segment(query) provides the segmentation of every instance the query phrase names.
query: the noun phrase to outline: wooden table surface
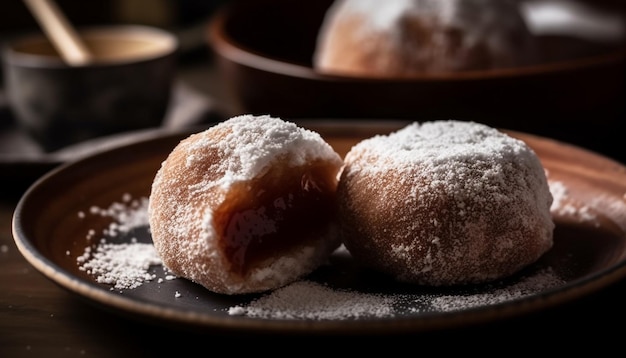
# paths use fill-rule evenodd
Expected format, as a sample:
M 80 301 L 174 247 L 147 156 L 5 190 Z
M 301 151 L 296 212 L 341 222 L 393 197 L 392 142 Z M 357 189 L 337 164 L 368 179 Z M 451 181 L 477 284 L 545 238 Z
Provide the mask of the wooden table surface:
M 376 337 L 301 335 L 294 336 L 272 335 L 251 336 L 239 334 L 201 331 L 139 321 L 96 306 L 55 284 L 29 264 L 17 249 L 11 231 L 12 214 L 23 190 L 0 183 L 0 296 L 0 358 L 21 357 L 150 357 L 169 353 L 179 355 L 195 352 L 203 356 L 216 355 L 221 346 L 227 353 L 253 350 L 278 353 L 282 351 L 296 355 L 303 353 L 329 352 L 329 343 L 339 343 L 331 349 L 338 352 L 341 347 L 354 354 L 379 346 L 393 353 L 395 348 L 408 348 L 411 355 L 430 354 L 461 350 L 465 353 L 474 350 L 483 353 L 540 352 L 539 343 L 546 343 L 558 353 L 570 348 L 593 347 L 598 356 L 603 356 L 602 351 L 622 346 L 626 333 L 624 322 L 626 318 L 626 279 L 599 291 L 563 305 L 522 316 L 500 320 L 491 323 L 401 336 Z M 505 350 L 493 347 L 507 345 Z M 299 344 L 288 349 L 289 343 Z

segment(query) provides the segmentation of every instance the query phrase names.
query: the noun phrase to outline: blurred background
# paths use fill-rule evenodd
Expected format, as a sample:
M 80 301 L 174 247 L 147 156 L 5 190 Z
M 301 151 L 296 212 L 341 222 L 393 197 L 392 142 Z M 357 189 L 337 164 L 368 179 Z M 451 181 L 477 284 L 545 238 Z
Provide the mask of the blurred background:
M 212 55 L 207 42 L 207 23 L 216 10 L 232 0 L 92 0 L 88 1 L 74 0 L 57 0 L 56 3 L 66 16 L 77 28 L 94 25 L 127 24 L 149 25 L 169 30 L 176 34 L 180 42 L 179 60 L 181 69 L 180 77 L 201 93 L 220 96 L 222 91 L 214 87 L 219 84 L 214 79 L 212 64 Z M 4 0 L 0 6 L 0 46 L 21 35 L 41 31 L 40 27 L 22 0 Z M 0 107 L 4 103 L 0 100 Z M 0 86 L 0 99 L 2 94 Z M 225 103 L 226 99 L 219 102 Z
M 86 1 L 76 0 L 56 0 L 57 4 L 62 10 L 70 21 L 78 27 L 90 25 L 111 24 L 137 24 L 150 25 L 174 31 L 182 37 L 184 51 L 206 49 L 206 22 L 216 9 L 231 0 L 95 0 Z M 0 30 L 3 40 L 22 33 L 41 30 L 39 26 L 22 0 L 4 0 L 0 6 Z
M 105 24 L 142 24 L 164 28 L 176 34 L 180 42 L 178 81 L 183 87 L 172 115 L 178 126 L 216 121 L 244 112 L 264 112 L 290 119 L 299 117 L 356 118 L 392 116 L 419 120 L 437 119 L 428 112 L 424 117 L 412 116 L 410 112 L 388 112 L 390 106 L 380 102 L 373 112 L 363 105 L 362 112 L 335 99 L 342 95 L 356 103 L 373 106 L 370 100 L 354 90 L 386 92 L 358 81 L 353 85 L 348 80 L 317 76 L 311 69 L 311 48 L 323 8 L 333 1 L 264 0 L 56 0 L 69 19 L 76 27 Z M 614 97 L 601 99 L 610 102 L 610 108 L 586 108 L 575 121 L 569 122 L 569 118 L 557 118 L 552 111 L 542 117 L 541 108 L 526 109 L 523 94 L 519 107 L 510 109 L 511 118 L 533 116 L 532 121 L 490 122 L 490 118 L 484 117 L 488 124 L 534 133 L 569 142 L 603 154 L 622 162 L 626 162 L 621 126 L 626 118 L 624 91 L 625 78 L 623 49 L 626 45 L 621 37 L 622 52 L 618 52 L 618 62 L 611 62 L 610 73 L 602 69 L 601 78 L 608 78 L 606 86 L 567 88 L 577 97 L 560 96 L 561 106 L 574 108 L 589 97 L 590 104 L 605 89 Z M 0 42 L 6 42 L 22 34 L 41 30 L 21 0 L 4 0 L 0 6 Z M 231 56 L 234 47 L 229 42 L 217 51 L 209 45 L 209 22 L 223 6 L 246 3 L 257 4 L 242 11 L 241 18 L 228 20 L 224 31 L 241 43 L 241 48 L 235 48 L 241 57 Z M 16 139 L 6 134 L 14 125 L 0 86 L 0 143 L 0 160 L 6 160 L 10 153 L 32 157 L 42 154 L 20 141 L 10 143 Z M 574 0 L 609 13 L 626 15 L 626 3 L 622 0 Z M 576 85 L 576 74 L 560 72 L 560 80 Z M 422 94 L 440 90 L 444 96 L 451 91 L 442 85 L 422 89 Z M 481 120 L 483 112 L 467 110 L 463 119 Z M 464 81 L 456 88 L 478 99 L 481 93 L 471 93 Z M 264 2 L 283 5 L 288 3 L 291 13 L 277 6 L 265 6 Z M 566 44 L 567 50 L 578 50 L 579 40 Z M 558 92 L 560 87 L 553 87 L 545 91 Z M 595 72 L 585 72 L 585 76 L 593 78 Z M 554 47 L 546 46 L 544 51 L 556 51 Z M 531 86 L 541 86 L 534 77 Z M 542 0 L 518 0 L 537 3 Z M 547 80 L 553 80 L 556 76 L 548 75 Z M 265 49 L 270 61 L 263 57 Z M 445 117 L 447 112 L 436 113 Z M 512 89 L 516 84 L 507 84 Z

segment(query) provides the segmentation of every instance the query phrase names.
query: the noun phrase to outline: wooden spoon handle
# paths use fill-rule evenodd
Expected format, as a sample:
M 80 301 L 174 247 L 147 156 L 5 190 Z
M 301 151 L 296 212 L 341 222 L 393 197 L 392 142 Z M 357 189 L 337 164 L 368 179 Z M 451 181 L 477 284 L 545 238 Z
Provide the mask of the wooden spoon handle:
M 92 57 L 89 51 L 80 38 L 75 30 L 71 25 L 53 0 L 24 0 L 29 9 L 64 60 L 71 65 L 83 65 L 91 61 Z

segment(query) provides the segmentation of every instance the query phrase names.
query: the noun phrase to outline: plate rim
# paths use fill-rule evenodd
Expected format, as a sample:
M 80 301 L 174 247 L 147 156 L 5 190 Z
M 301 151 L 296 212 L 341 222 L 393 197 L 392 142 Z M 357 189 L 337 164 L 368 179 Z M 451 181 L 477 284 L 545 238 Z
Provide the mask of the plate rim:
M 38 179 L 28 188 L 17 203 L 12 217 L 11 228 L 14 240 L 19 251 L 30 264 L 46 277 L 62 288 L 104 308 L 112 309 L 118 313 L 136 318 L 150 319 L 157 323 L 207 329 L 218 329 L 242 332 L 271 333 L 287 332 L 313 334 L 374 333 L 378 334 L 411 333 L 457 327 L 509 318 L 550 308 L 597 291 L 614 283 L 626 276 L 626 259 L 560 285 L 526 296 L 493 304 L 472 307 L 446 312 L 423 313 L 414 317 L 394 317 L 330 320 L 273 319 L 253 318 L 243 316 L 221 316 L 208 311 L 204 313 L 164 306 L 154 302 L 145 302 L 107 290 L 66 270 L 39 250 L 32 241 L 23 236 L 22 218 L 24 206 L 28 203 L 32 194 L 52 178 L 76 167 L 96 160 L 101 155 L 112 155 L 119 151 L 124 152 L 135 146 L 147 146 L 160 141 L 181 139 L 199 129 L 188 128 L 180 131 L 163 132 L 157 135 L 141 138 L 137 141 L 92 154 L 79 159 L 61 164 Z M 576 148 L 613 162 L 620 167 L 624 166 L 610 158 L 571 144 L 533 134 L 511 131 L 507 131 Z M 332 120 L 324 121 L 304 120 L 296 123 L 306 126 L 331 127 L 335 124 Z M 369 121 L 372 126 L 393 127 L 412 121 L 401 120 L 396 122 L 382 121 Z M 360 122 L 350 120 L 345 123 L 352 126 Z

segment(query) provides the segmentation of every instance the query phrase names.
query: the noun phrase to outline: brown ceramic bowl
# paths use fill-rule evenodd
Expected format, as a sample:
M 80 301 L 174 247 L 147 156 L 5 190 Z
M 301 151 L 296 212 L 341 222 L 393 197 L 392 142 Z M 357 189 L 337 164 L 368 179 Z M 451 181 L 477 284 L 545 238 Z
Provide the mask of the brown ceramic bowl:
M 572 142 L 614 156 L 610 146 L 614 140 L 610 137 L 618 123 L 624 119 L 626 111 L 623 103 L 625 97 L 626 46 L 622 43 L 609 45 L 561 36 L 540 37 L 545 61 L 540 64 L 522 68 L 381 79 L 350 77 L 320 74 L 313 68 L 312 59 L 319 27 L 332 0 L 291 1 L 287 0 L 236 1 L 217 12 L 209 24 L 208 38 L 229 89 L 241 112 L 260 114 L 265 113 L 290 118 L 405 118 L 417 120 L 449 119 L 474 120 L 498 127 L 534 133 Z

